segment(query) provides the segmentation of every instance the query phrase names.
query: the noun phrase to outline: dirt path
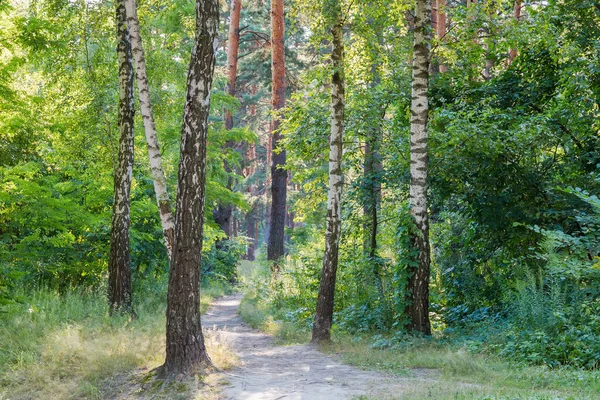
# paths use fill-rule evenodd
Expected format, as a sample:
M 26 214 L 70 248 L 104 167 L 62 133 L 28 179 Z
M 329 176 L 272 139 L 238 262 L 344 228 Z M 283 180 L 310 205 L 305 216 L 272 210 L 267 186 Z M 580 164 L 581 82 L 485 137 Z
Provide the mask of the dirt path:
M 275 346 L 271 336 L 252 329 L 244 324 L 237 313 L 242 295 L 237 294 L 217 299 L 211 308 L 202 318 L 203 326 L 208 329 L 216 329 L 221 340 L 228 343 L 240 359 L 241 365 L 230 371 L 225 380 L 230 383 L 223 388 L 224 399 L 246 400 L 311 399 L 350 399 L 364 396 L 380 399 L 393 397 L 409 391 L 411 386 L 433 381 L 428 378 L 403 378 L 378 372 L 366 371 L 343 364 L 338 360 L 321 352 L 309 345 L 285 346 Z

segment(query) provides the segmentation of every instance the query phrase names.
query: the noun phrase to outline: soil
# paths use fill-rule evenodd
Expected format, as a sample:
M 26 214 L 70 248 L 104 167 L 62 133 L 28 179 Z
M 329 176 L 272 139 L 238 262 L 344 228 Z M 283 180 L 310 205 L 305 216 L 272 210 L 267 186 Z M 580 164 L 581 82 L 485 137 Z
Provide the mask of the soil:
M 221 395 L 222 399 L 248 400 L 311 399 L 309 400 L 368 398 L 382 399 L 400 396 L 415 385 L 436 382 L 424 372 L 415 371 L 415 377 L 406 378 L 375 371 L 366 371 L 344 364 L 334 355 L 324 354 L 312 345 L 276 346 L 273 337 L 253 329 L 243 323 L 237 312 L 242 297 L 241 293 L 216 299 L 211 308 L 202 318 L 203 327 L 217 333 L 219 341 L 226 342 L 240 359 L 240 365 L 225 373 Z

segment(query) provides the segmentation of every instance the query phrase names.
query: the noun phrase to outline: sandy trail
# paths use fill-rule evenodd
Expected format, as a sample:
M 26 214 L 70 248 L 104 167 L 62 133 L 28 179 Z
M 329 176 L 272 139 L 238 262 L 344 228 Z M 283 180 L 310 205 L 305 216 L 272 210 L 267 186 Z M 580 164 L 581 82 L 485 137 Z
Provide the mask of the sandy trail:
M 365 395 L 371 398 L 388 398 L 400 395 L 413 385 L 433 382 L 429 377 L 403 378 L 378 372 L 366 371 L 343 364 L 334 357 L 325 354 L 310 345 L 282 346 L 275 346 L 272 337 L 246 326 L 237 314 L 242 295 L 237 294 L 217 299 L 209 310 L 202 318 L 203 327 L 216 331 L 220 341 L 227 342 L 240 359 L 241 365 L 231 370 L 225 380 L 230 383 L 222 389 L 224 399 L 246 400 L 311 399 L 350 399 Z

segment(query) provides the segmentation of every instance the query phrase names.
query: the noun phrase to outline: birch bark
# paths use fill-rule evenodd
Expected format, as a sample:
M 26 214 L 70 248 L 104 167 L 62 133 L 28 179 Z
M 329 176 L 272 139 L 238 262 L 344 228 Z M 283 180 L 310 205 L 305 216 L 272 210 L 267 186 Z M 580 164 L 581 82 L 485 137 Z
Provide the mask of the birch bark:
M 410 166 L 410 211 L 418 232 L 412 236 L 413 245 L 418 249 L 418 265 L 408 267 L 408 274 L 409 278 L 407 288 L 406 313 L 409 319 L 408 330 L 417 331 L 429 335 L 431 331 L 428 312 L 429 302 L 430 251 L 429 238 L 429 224 L 427 191 L 428 167 L 428 133 L 427 129 L 429 108 L 428 99 L 430 32 L 429 28 L 431 11 L 430 0 L 417 0 L 416 3 L 412 74 L 411 127 Z
M 204 210 L 206 174 L 206 146 L 210 105 L 210 96 L 215 64 L 215 55 L 218 42 L 218 29 L 219 19 L 218 0 L 196 0 L 196 35 L 188 74 L 179 163 L 174 252 L 170 271 L 167 298 L 166 327 L 166 359 L 162 369 L 163 374 L 169 376 L 194 373 L 210 364 L 202 333 L 200 315 L 200 266 L 203 235 Z
M 151 171 L 153 178 L 155 193 L 159 211 L 165 244 L 169 260 L 171 263 L 174 237 L 174 220 L 171 208 L 167 187 L 167 182 L 162 163 L 152 105 L 150 99 L 149 85 L 146 70 L 146 65 L 138 18 L 136 0 L 124 0 L 127 17 L 127 25 L 131 34 L 131 39 L 133 54 L 135 60 L 137 81 L 141 111 L 147 143 Z
M 319 343 L 329 342 L 331 338 L 331 328 L 333 315 L 335 286 L 338 261 L 339 244 L 341 233 L 341 202 L 343 181 L 342 166 L 342 144 L 344 124 L 344 55 L 343 32 L 341 9 L 339 2 L 335 2 L 335 20 L 332 29 L 332 58 L 333 72 L 332 79 L 330 144 L 329 167 L 329 186 L 327 208 L 326 231 L 326 244 L 315 316 L 312 333 L 312 343 Z
M 132 313 L 130 254 L 129 232 L 130 228 L 130 194 L 132 177 L 134 136 L 134 112 L 132 51 L 129 31 L 127 27 L 124 0 L 118 0 L 116 10 L 117 32 L 117 51 L 119 79 L 119 93 L 118 126 L 120 132 L 118 150 L 118 161 L 114 176 L 114 198 L 112 220 L 109 262 L 109 283 L 108 287 L 109 309 L 111 314 L 119 311 Z

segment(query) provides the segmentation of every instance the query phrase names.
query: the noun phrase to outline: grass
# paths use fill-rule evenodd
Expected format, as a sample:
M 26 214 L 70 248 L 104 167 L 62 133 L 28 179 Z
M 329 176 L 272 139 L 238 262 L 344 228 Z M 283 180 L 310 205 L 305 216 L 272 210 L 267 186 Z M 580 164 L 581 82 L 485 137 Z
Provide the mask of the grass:
M 334 330 L 334 343 L 323 347 L 323 351 L 339 356 L 345 363 L 365 369 L 378 370 L 397 375 L 400 380 L 407 379 L 406 390 L 401 393 L 389 393 L 389 399 L 535 399 L 539 400 L 562 399 L 600 399 L 600 371 L 586 371 L 570 369 L 550 369 L 546 367 L 521 365 L 512 363 L 495 355 L 478 352 L 474 353 L 463 346 L 446 341 L 421 339 L 409 339 L 399 347 L 385 348 L 374 344 L 382 339 L 380 335 L 357 337 Z M 285 315 L 285 310 L 276 310 L 267 297 L 259 295 L 262 291 L 248 284 L 248 289 L 242 301 L 239 311 L 243 320 L 250 326 L 275 336 L 280 344 L 309 343 L 310 332 L 293 323 L 277 320 L 277 316 Z M 252 272 L 249 266 L 248 276 Z
M 243 321 L 254 329 L 260 330 L 273 336 L 277 339 L 276 343 L 280 345 L 289 345 L 305 343 L 310 339 L 309 332 L 300 329 L 293 323 L 275 320 L 271 309 L 261 300 L 256 291 L 250 290 L 245 293 L 239 307 L 238 312 Z
M 374 349 L 369 340 L 354 340 L 347 335 L 341 334 L 336 337 L 333 344 L 322 347 L 325 352 L 338 354 L 344 362 L 364 368 L 382 370 L 407 377 L 432 379 L 420 385 L 412 385 L 407 392 L 393 398 L 478 399 L 600 399 L 600 371 L 586 372 L 577 370 L 563 369 L 553 370 L 545 367 L 516 365 L 492 355 L 468 352 L 464 347 L 456 347 L 446 343 L 438 343 L 434 340 L 416 340 L 413 346 L 409 343 L 401 349 Z
M 382 349 L 372 347 L 373 338 L 364 338 L 360 340 L 346 333 L 339 333 L 334 336 L 333 344 L 321 347 L 324 352 L 337 355 L 346 363 L 365 369 L 378 370 L 397 375 L 401 379 L 407 379 L 406 390 L 401 393 L 390 393 L 388 399 L 532 399 L 543 400 L 566 399 L 600 399 L 600 371 L 583 371 L 567 369 L 551 369 L 544 367 L 517 365 L 508 362 L 496 356 L 480 353 L 473 353 L 464 348 L 430 340 L 415 339 L 414 343 L 407 343 L 403 349 Z M 245 296 L 240 307 L 240 315 L 248 325 L 275 336 L 280 344 L 309 343 L 311 333 L 289 322 L 276 321 L 270 308 L 252 291 L 248 291 Z
M 42 289 L 23 297 L 22 303 L 9 306 L 0 317 L 0 398 L 21 399 L 41 398 L 64 399 L 99 399 L 115 395 L 118 390 L 139 390 L 148 372 L 161 365 L 164 360 L 165 311 L 165 292 L 163 288 L 152 287 L 137 294 L 135 308 L 138 318 L 133 320 L 124 316 L 108 317 L 105 290 L 85 291 L 74 291 L 61 295 L 52 290 Z M 205 335 L 209 353 L 215 365 L 221 369 L 228 369 L 237 361 L 232 353 L 218 342 L 215 334 L 208 330 Z M 205 312 L 212 298 L 222 295 L 232 290 L 224 285 L 210 285 L 201 290 L 201 311 Z

